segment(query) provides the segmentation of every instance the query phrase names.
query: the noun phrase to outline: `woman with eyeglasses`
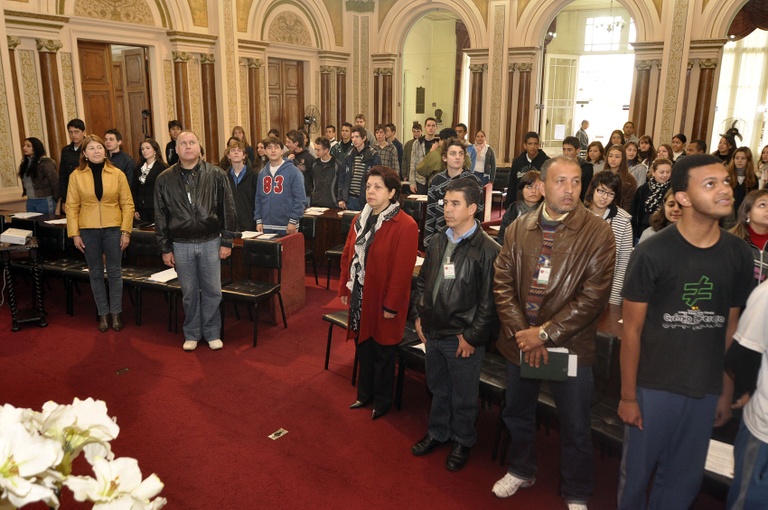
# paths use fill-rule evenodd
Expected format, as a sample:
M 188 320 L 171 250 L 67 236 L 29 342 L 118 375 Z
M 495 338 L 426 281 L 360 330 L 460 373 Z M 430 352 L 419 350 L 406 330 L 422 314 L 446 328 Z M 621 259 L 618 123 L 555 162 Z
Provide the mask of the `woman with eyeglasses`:
M 633 239 L 631 217 L 628 213 L 617 205 L 621 201 L 622 191 L 622 181 L 619 175 L 606 171 L 595 174 L 589 186 L 585 199 L 585 205 L 593 214 L 606 220 L 611 227 L 615 238 L 616 252 L 615 268 L 609 303 L 618 305 L 622 303 L 621 291 L 626 270 L 633 247 Z
M 671 176 L 672 166 L 671 160 L 664 158 L 657 158 L 652 165 L 652 173 L 650 179 L 643 185 L 638 188 L 629 211 L 632 217 L 632 222 L 635 239 L 639 239 L 642 234 L 651 224 L 651 215 L 663 206 L 665 194 L 670 185 L 669 180 Z

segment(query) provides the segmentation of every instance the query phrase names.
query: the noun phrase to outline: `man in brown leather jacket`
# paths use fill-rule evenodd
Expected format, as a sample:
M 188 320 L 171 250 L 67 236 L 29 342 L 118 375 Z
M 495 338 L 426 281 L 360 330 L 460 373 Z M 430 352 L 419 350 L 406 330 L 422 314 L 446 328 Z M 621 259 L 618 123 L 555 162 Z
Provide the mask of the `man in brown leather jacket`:
M 578 356 L 578 374 L 562 382 L 549 382 L 561 422 L 561 473 L 560 492 L 571 510 L 586 509 L 587 498 L 593 491 L 594 475 L 590 409 L 593 387 L 592 365 L 595 360 L 595 340 L 598 319 L 608 303 L 615 257 L 615 242 L 609 225 L 589 212 L 580 202 L 581 170 L 577 161 L 566 156 L 557 156 L 544 163 L 541 171 L 545 201 L 538 209 L 517 219 L 506 231 L 502 249 L 495 263 L 494 297 L 501 328 L 497 347 L 507 360 L 508 378 L 507 396 L 503 416 L 511 437 L 508 473 L 493 486 L 493 493 L 499 497 L 509 497 L 518 490 L 534 484 L 537 467 L 535 457 L 535 416 L 540 380 L 520 377 L 521 352 L 528 364 L 537 366 L 548 361 L 548 347 L 565 347 Z

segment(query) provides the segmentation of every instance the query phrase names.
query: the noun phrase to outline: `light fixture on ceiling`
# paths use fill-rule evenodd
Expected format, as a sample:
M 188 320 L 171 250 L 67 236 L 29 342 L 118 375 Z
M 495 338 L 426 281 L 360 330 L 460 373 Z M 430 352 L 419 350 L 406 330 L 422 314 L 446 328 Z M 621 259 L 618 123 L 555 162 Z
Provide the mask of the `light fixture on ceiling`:
M 610 22 L 606 23 L 601 23 L 595 26 L 595 28 L 600 29 L 604 29 L 610 33 L 616 30 L 620 31 L 624 29 L 626 25 L 625 19 L 615 20 L 613 13 L 614 1 L 615 0 L 611 0 L 609 15 Z

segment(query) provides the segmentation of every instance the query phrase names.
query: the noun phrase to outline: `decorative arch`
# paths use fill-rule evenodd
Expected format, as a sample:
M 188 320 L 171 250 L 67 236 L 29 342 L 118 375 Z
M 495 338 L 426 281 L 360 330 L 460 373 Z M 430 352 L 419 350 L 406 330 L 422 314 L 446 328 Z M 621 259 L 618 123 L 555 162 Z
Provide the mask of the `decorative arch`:
M 253 34 L 255 39 L 262 41 L 270 41 L 269 31 L 276 17 L 292 12 L 308 29 L 311 40 L 310 47 L 322 50 L 332 49 L 334 38 L 330 28 L 332 25 L 328 11 L 313 0 L 282 0 L 273 3 L 265 2 L 253 2 L 249 18 L 249 33 Z
M 749 0 L 739 0 L 731 2 L 707 1 L 703 0 L 702 15 L 701 31 L 695 37 L 702 40 L 715 39 L 726 39 L 728 35 L 728 31 L 735 17 Z
M 120 16 L 109 15 L 108 11 L 112 10 L 113 3 L 105 0 L 60 0 L 56 6 L 56 13 L 62 15 L 78 15 L 95 19 L 123 22 L 170 29 L 174 27 L 171 15 L 165 0 L 130 0 L 128 4 L 119 8 Z M 153 21 L 150 23 L 143 22 L 147 17 Z
M 522 40 L 518 40 L 520 46 L 527 47 L 533 47 L 542 46 L 548 28 L 556 17 L 572 0 L 556 0 L 552 2 L 531 2 L 518 19 L 517 26 L 523 28 L 522 35 Z M 621 5 L 627 9 L 635 24 L 637 35 L 637 42 L 659 40 L 663 39 L 663 34 L 657 34 L 656 30 L 660 30 L 661 24 L 655 8 L 649 0 L 618 0 Z
M 482 15 L 476 7 L 470 2 L 454 0 L 436 0 L 432 1 L 422 0 L 415 6 L 413 0 L 400 0 L 391 9 L 381 24 L 378 41 L 378 46 L 373 53 L 382 53 L 399 54 L 402 50 L 407 34 L 416 23 L 425 15 L 434 10 L 443 9 L 455 14 L 466 26 L 472 48 L 482 48 L 487 46 L 488 37 Z

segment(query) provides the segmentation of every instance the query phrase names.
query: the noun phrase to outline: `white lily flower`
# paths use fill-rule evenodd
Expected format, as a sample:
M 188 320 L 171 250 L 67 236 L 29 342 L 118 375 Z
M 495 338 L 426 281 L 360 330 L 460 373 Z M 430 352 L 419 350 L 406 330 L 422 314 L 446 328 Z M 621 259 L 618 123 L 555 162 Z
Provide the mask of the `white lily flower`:
M 77 476 L 70 476 L 64 483 L 73 493 L 76 501 L 91 501 L 95 503 L 94 510 L 154 510 L 162 508 L 166 503 L 165 498 L 157 498 L 151 501 L 162 489 L 164 485 L 154 473 L 143 481 L 141 472 L 138 466 L 138 461 L 132 458 L 120 458 L 110 461 L 97 457 L 93 463 L 93 468 L 96 478 Z
M 34 413 L 30 409 L 22 408 L 17 408 L 9 404 L 4 404 L 0 409 L 0 430 L 6 430 L 14 424 L 19 423 L 21 424 L 33 435 L 39 431 L 34 420 Z
M 96 401 L 91 398 L 82 401 L 76 397 L 71 405 L 60 405 L 50 401 L 44 404 L 42 412 L 35 417 L 39 422 L 42 434 L 60 442 L 67 456 L 65 459 L 64 474 L 68 474 L 71 461 L 77 457 L 86 445 L 97 445 L 89 448 L 87 454 L 90 463 L 93 454 L 99 454 L 106 458 L 113 458 L 109 442 L 119 434 L 119 428 L 113 419 L 108 416 L 105 402 L 100 400 Z
M 44 501 L 51 506 L 58 507 L 58 500 L 52 488 L 40 484 L 36 477 L 43 476 L 50 467 L 58 465 L 61 461 L 63 456 L 60 445 L 50 439 L 40 436 L 30 434 L 22 423 L 5 423 L 0 430 L 0 487 L 2 491 L 0 498 L 7 499 L 14 507 L 20 507 L 33 502 Z

